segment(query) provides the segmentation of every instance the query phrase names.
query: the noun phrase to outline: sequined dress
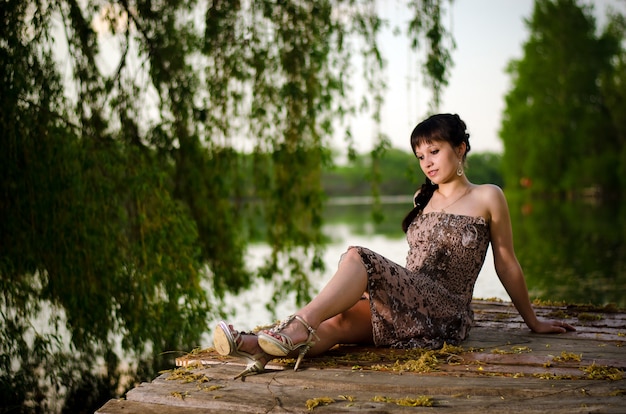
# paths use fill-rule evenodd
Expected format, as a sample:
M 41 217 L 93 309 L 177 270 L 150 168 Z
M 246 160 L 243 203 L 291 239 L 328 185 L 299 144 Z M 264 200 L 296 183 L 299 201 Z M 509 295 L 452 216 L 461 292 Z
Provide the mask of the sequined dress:
M 440 348 L 445 343 L 457 345 L 466 338 L 473 323 L 473 313 L 470 306 L 475 282 L 483 264 L 490 239 L 488 225 L 484 218 L 450 214 L 441 211 L 417 215 L 407 231 L 408 250 L 406 268 L 364 247 L 356 247 L 368 272 L 368 290 L 373 328 L 374 345 L 398 348 Z

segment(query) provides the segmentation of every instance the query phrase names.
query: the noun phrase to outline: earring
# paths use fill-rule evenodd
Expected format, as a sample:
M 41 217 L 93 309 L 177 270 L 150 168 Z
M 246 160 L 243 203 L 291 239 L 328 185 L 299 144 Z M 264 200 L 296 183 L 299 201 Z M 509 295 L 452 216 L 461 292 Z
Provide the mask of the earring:
M 463 174 L 463 172 L 462 163 L 460 159 L 459 162 L 458 167 L 456 173 L 458 176 L 462 176 Z

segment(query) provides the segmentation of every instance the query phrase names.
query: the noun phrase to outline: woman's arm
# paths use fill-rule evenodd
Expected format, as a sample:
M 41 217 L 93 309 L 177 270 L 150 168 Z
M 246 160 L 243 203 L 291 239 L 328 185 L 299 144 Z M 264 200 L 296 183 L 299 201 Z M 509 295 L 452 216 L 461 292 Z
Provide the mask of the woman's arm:
M 495 267 L 498 276 L 518 311 L 526 324 L 532 331 L 540 333 L 561 333 L 571 330 L 576 330 L 571 325 L 558 321 L 539 321 L 531 305 L 523 273 L 514 251 L 511 222 L 507 203 L 503 193 L 498 186 L 484 186 L 485 199 L 489 207 L 491 241 Z

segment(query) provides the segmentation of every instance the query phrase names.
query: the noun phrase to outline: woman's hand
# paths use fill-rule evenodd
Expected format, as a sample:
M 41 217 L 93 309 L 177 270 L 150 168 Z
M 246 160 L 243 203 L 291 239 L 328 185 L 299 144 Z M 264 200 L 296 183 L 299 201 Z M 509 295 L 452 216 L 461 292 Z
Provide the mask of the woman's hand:
M 558 321 L 538 321 L 537 325 L 531 327 L 531 330 L 536 333 L 564 333 L 568 331 L 577 331 L 574 327 L 564 322 Z

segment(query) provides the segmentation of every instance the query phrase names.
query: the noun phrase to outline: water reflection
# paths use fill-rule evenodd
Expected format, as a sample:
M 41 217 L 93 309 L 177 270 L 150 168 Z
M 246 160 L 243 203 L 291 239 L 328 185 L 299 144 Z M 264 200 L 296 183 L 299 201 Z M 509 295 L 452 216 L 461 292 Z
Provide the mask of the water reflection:
M 507 194 L 511 215 L 516 252 L 526 276 L 531 298 L 572 303 L 591 303 L 597 305 L 614 304 L 626 308 L 626 208 L 620 203 L 599 203 L 586 200 L 527 200 L 520 194 Z M 326 220 L 329 225 L 345 224 L 349 226 L 350 232 L 357 235 L 382 235 L 392 239 L 404 237 L 399 225 L 411 204 L 389 203 L 382 206 L 384 220 L 378 224 L 372 221 L 371 207 L 366 205 L 338 206 L 332 205 L 327 208 Z M 486 266 L 491 264 L 488 256 Z
M 508 196 L 514 229 L 514 239 L 518 258 L 524 269 L 531 296 L 575 303 L 590 303 L 598 305 L 613 303 L 626 308 L 626 212 L 620 203 L 594 203 L 587 200 L 525 200 L 520 196 Z
M 588 199 L 572 200 L 539 199 L 530 200 L 522 194 L 507 194 L 511 216 L 516 253 L 525 274 L 531 298 L 572 303 L 590 303 L 596 305 L 616 304 L 620 307 L 626 307 L 626 206 L 616 201 L 602 203 Z M 379 223 L 374 223 L 371 218 L 371 208 L 365 205 L 331 206 L 327 209 L 327 223 L 345 223 L 356 234 L 380 234 L 392 238 L 404 238 L 399 224 L 411 205 L 405 204 L 384 204 L 385 219 Z
M 357 235 L 364 235 L 371 236 L 376 235 L 383 236 L 394 239 L 402 239 L 405 237 L 401 227 L 402 220 L 407 213 L 411 208 L 411 196 L 405 197 L 397 197 L 383 198 L 380 208 L 380 216 L 381 220 L 374 220 L 374 209 L 369 199 L 354 198 L 355 203 L 350 203 L 348 198 L 342 199 L 342 203 L 333 203 L 331 199 L 326 208 L 324 218 L 326 226 L 331 227 L 338 225 L 344 225 L 348 226 L 349 230 L 348 234 Z
M 595 204 L 583 201 L 528 200 L 518 195 L 508 195 L 516 250 L 525 273 L 531 297 L 547 300 L 602 305 L 613 303 L 622 308 L 626 307 L 626 210 L 621 204 Z M 21 364 L 19 374 L 12 377 L 0 371 L 0 412 L 37 412 L 19 404 L 23 401 L 43 401 L 37 407 L 50 412 L 71 411 L 71 407 L 99 407 L 105 402 L 98 399 L 118 393 L 126 369 L 119 366 L 120 360 L 112 348 L 96 354 L 102 359 L 103 374 L 91 372 L 93 352 L 46 348 L 57 336 L 62 339 L 68 334 L 59 330 L 63 323 L 51 321 L 51 342 L 46 342 L 34 334 L 26 344 L 31 323 L 45 304 L 36 300 L 34 290 L 13 290 L 24 294 L 16 299 L 33 305 L 33 309 L 17 315 L 12 303 L 5 300 L 0 309 L 5 314 L 14 316 L 9 324 L 0 327 L 0 354 L 9 364 Z M 340 255 L 348 245 L 364 245 L 403 265 L 408 248 L 399 223 L 411 207 L 409 199 L 406 203 L 396 201 L 381 205 L 382 222 L 372 220 L 372 207 L 368 204 L 328 205 L 325 218 L 325 232 L 330 239 L 324 259 L 328 269 L 319 280 L 311 281 L 317 291 L 333 273 Z M 250 328 L 273 319 L 265 307 L 271 295 L 271 285 L 261 283 L 256 289 L 231 298 L 228 307 L 237 314 L 231 319 L 239 326 Z M 492 260 L 489 254 L 476 284 L 475 296 L 508 299 L 494 272 Z M 131 375 L 137 378 L 150 376 L 157 364 L 161 365 L 168 356 L 161 355 L 153 360 L 140 360 Z M 260 262 L 269 253 L 266 245 L 251 246 L 249 260 Z M 283 316 L 294 311 L 294 298 L 276 308 L 277 315 Z M 201 345 L 206 347 L 210 342 L 208 331 Z M 19 353 L 10 346 L 17 343 L 22 344 Z M 18 353 L 21 359 L 10 359 Z M 47 377 L 40 378 L 45 368 Z
M 399 264 L 405 265 L 408 246 L 402 231 L 394 237 L 388 236 L 375 232 L 375 224 L 367 219 L 368 211 L 361 210 L 360 215 L 364 217 L 363 221 L 357 221 L 351 226 L 341 222 L 335 222 L 325 227 L 324 231 L 331 240 L 328 244 L 324 253 L 323 258 L 327 270 L 316 277 L 312 277 L 313 293 L 317 292 L 325 285 L 336 269 L 340 257 L 346 250 L 349 245 L 358 245 L 367 247 L 383 255 L 389 259 Z M 272 313 L 266 305 L 272 295 L 273 286 L 270 282 L 260 281 L 254 288 L 236 295 L 227 295 L 225 305 L 222 309 L 229 315 L 229 321 L 244 329 L 250 329 L 256 326 L 265 325 L 269 321 L 282 318 L 286 315 L 292 314 L 297 310 L 294 294 L 290 295 L 288 300 L 282 301 Z M 495 298 L 507 301 L 510 300 L 504 288 L 498 279 L 494 267 L 491 251 L 489 248 L 485 263 L 477 279 L 473 295 L 478 298 Z M 270 252 L 269 246 L 264 243 L 251 246 L 246 256 L 251 266 L 260 265 Z M 207 344 L 211 342 L 211 332 L 207 332 L 203 342 Z M 220 318 L 217 317 L 209 323 L 212 328 Z M 355 232 L 355 226 L 360 230 Z

